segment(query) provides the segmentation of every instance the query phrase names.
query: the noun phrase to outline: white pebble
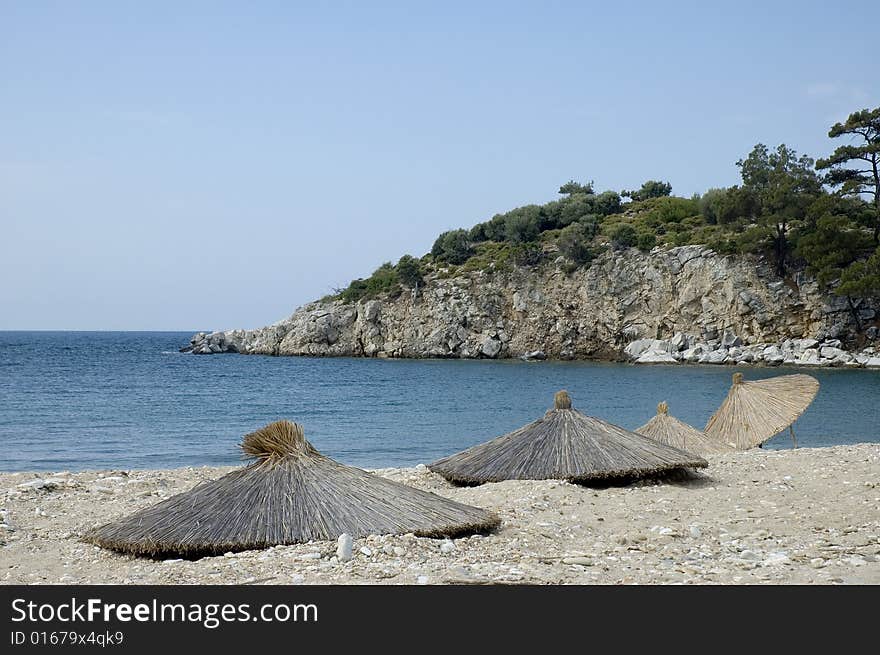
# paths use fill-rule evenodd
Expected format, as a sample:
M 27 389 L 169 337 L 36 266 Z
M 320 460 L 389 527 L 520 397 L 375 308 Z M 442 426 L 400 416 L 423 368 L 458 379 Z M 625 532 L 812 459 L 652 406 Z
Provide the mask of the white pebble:
M 350 534 L 344 533 L 338 538 L 336 554 L 339 561 L 342 562 L 348 561 L 352 558 L 353 540 Z

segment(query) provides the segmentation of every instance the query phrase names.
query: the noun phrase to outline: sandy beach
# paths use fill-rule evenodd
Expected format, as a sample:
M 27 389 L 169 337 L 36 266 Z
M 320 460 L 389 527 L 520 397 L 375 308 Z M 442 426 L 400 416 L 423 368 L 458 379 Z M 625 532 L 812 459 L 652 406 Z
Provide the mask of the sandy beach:
M 231 470 L 226 468 L 0 474 L 0 582 L 7 584 L 195 584 L 659 584 L 880 584 L 880 443 L 823 448 L 772 451 L 760 450 L 709 457 L 710 467 L 689 479 L 638 482 L 627 486 L 592 488 L 555 481 L 515 481 L 457 488 L 425 468 L 381 469 L 376 474 L 498 513 L 504 523 L 495 533 L 449 540 L 399 536 L 377 536 L 356 540 L 351 561 L 336 561 L 336 542 L 315 542 L 199 559 L 158 561 L 121 555 L 81 542 L 79 536 L 92 527 L 157 502 Z

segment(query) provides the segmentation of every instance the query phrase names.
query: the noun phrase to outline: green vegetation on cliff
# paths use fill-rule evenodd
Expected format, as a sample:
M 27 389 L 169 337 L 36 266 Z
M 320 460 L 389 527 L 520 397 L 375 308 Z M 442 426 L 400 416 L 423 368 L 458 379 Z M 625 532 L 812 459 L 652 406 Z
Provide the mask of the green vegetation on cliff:
M 563 257 L 563 269 L 570 273 L 591 263 L 603 250 L 634 248 L 647 251 L 656 246 L 705 245 L 723 254 L 755 254 L 767 257 L 782 277 L 805 269 L 822 284 L 851 299 L 880 295 L 880 109 L 857 111 L 830 129 L 829 137 L 849 140 L 819 162 L 782 144 L 772 149 L 759 143 L 738 164 L 742 183 L 726 188 L 713 188 L 689 198 L 673 196 L 671 183 L 649 179 L 637 190 L 595 192 L 592 182 L 568 181 L 557 190 L 560 197 L 545 204 L 519 207 L 471 227 L 446 231 L 436 239 L 429 254 L 420 259 L 405 254 L 396 265 L 384 263 L 369 278 L 355 280 L 336 296 L 346 301 L 403 293 L 404 288 L 417 289 L 425 275 L 538 266 Z

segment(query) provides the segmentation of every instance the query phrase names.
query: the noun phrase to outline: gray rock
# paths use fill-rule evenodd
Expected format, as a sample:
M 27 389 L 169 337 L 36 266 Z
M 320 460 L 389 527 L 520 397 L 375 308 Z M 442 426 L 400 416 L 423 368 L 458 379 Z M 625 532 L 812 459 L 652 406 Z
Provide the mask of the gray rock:
M 686 350 L 690 345 L 690 338 L 686 335 L 684 333 L 678 332 L 669 340 L 669 344 L 673 352 L 678 352 Z
M 694 363 L 699 361 L 701 357 L 706 351 L 703 345 L 699 344 L 687 349 L 681 353 L 682 360 L 690 363 Z
M 640 356 L 636 361 L 636 363 L 643 364 L 660 364 L 677 363 L 677 361 L 668 351 L 650 350 Z
M 631 358 L 636 359 L 651 348 L 653 345 L 655 340 L 651 339 L 639 339 L 628 344 L 624 349 L 624 353 Z
M 820 356 L 825 359 L 835 359 L 847 353 L 842 350 L 836 347 L 827 346 L 823 346 L 819 351 Z
M 719 349 L 710 352 L 702 356 L 699 360 L 700 363 L 713 364 L 722 364 L 728 359 L 728 353 L 726 349 Z
M 819 366 L 827 364 L 827 361 L 821 359 L 818 349 L 812 348 L 804 351 L 796 360 L 798 364 L 810 366 Z
M 721 339 L 721 346 L 725 348 L 729 348 L 735 346 L 739 346 L 743 345 L 742 339 L 730 330 L 725 330 L 723 335 Z
M 488 358 L 495 358 L 501 352 L 502 343 L 498 338 L 491 337 L 484 340 L 481 346 L 480 351 L 482 355 Z
M 539 350 L 535 350 L 528 352 L 524 353 L 520 358 L 524 361 L 541 361 L 546 360 L 547 356 L 543 351 Z

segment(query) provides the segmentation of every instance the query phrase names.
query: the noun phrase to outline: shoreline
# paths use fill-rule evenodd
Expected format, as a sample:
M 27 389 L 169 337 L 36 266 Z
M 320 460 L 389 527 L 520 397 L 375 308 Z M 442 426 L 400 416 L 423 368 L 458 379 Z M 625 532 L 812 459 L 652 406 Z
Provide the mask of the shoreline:
M 649 365 L 685 365 L 740 366 L 751 368 L 797 368 L 820 369 L 832 368 L 880 370 L 880 348 L 868 346 L 859 351 L 845 350 L 837 339 L 820 342 L 814 339 L 789 339 L 781 342 L 745 344 L 737 337 L 730 335 L 729 346 L 718 342 L 702 342 L 689 335 L 678 333 L 669 339 L 638 339 L 617 350 L 613 348 L 604 351 L 611 354 L 583 357 L 562 357 L 536 350 L 503 354 L 497 352 L 491 356 L 477 355 L 403 355 L 380 350 L 370 354 L 354 352 L 284 352 L 260 350 L 248 350 L 241 342 L 230 336 L 243 331 L 234 330 L 226 332 L 196 333 L 191 339 L 191 344 L 178 349 L 181 354 L 204 355 L 250 355 L 280 357 L 377 359 L 395 361 L 442 361 L 453 360 L 472 361 L 575 362 L 611 363 Z
M 0 489 L 4 494 L 0 526 L 0 583 L 235 584 L 568 584 L 781 584 L 880 584 L 880 443 L 779 450 L 755 450 L 709 457 L 710 467 L 687 479 L 641 481 L 628 486 L 588 487 L 557 481 L 513 481 L 457 488 L 423 467 L 374 470 L 376 474 L 498 513 L 503 525 L 493 533 L 449 540 L 402 536 L 374 536 L 355 540 L 353 560 L 335 562 L 336 542 L 314 542 L 191 560 L 152 560 L 121 555 L 79 541 L 79 536 L 90 528 L 152 504 L 237 467 L 213 467 L 39 473 L 31 472 L 0 473 Z

